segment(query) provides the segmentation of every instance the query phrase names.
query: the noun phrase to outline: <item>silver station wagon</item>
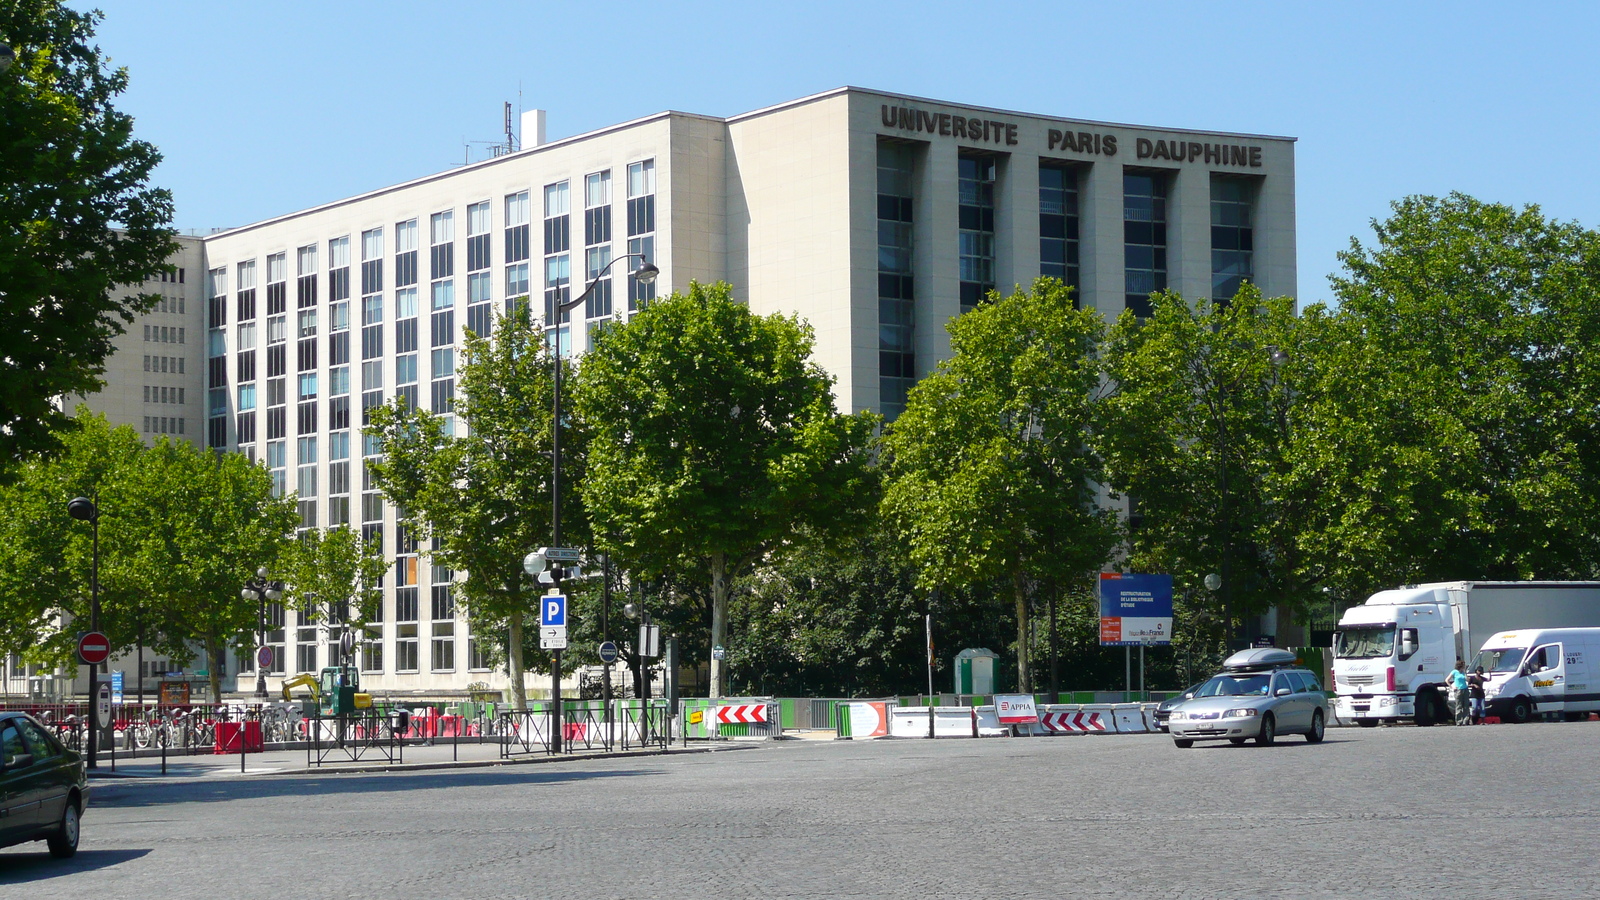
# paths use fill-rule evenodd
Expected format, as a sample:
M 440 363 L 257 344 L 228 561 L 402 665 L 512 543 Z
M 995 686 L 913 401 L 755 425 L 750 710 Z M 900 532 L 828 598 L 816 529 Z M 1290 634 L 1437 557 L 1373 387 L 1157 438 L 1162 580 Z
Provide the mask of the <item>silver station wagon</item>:
M 1191 698 L 1173 708 L 1167 728 L 1178 748 L 1191 748 L 1196 740 L 1226 739 L 1237 745 L 1253 739 L 1261 746 L 1270 746 L 1280 734 L 1303 734 L 1312 744 L 1323 740 L 1328 711 L 1326 698 L 1315 674 L 1296 663 L 1295 655 L 1285 649 L 1257 648 L 1235 653 L 1224 662 L 1224 670 L 1201 685 Z

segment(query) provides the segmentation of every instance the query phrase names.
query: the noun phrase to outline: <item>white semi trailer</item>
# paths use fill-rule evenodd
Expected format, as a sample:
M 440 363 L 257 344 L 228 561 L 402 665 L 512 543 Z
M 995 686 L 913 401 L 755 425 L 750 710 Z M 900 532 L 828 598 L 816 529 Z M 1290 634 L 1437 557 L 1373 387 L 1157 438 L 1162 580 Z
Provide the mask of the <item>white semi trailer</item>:
M 1409 718 L 1421 727 L 1448 720 L 1443 681 L 1457 659 L 1474 660 L 1482 643 L 1498 632 L 1541 628 L 1600 627 L 1600 582 L 1477 582 L 1463 581 L 1410 586 L 1376 593 L 1363 604 L 1347 609 L 1340 620 L 1335 640 L 1334 683 L 1337 716 L 1365 727 Z M 1527 706 L 1530 715 L 1538 710 L 1536 701 Z

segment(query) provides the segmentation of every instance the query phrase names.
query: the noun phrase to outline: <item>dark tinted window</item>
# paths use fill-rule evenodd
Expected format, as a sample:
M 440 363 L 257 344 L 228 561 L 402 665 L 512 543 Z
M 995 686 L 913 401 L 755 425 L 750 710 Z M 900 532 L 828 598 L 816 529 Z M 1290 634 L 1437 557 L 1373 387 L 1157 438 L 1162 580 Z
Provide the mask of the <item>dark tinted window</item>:
M 12 766 L 16 757 L 27 752 L 20 734 L 15 726 L 10 723 L 5 723 L 0 729 L 0 765 L 8 768 Z
M 58 751 L 56 744 L 36 725 L 32 722 L 22 720 L 18 722 L 21 728 L 24 742 L 36 759 L 41 760 L 55 756 Z

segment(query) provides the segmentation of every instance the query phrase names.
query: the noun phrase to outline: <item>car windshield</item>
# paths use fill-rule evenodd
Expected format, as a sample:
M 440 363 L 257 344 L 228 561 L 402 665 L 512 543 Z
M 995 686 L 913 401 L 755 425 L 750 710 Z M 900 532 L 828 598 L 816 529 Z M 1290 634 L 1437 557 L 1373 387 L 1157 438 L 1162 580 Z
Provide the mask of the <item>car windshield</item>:
M 1482 649 L 1474 662 L 1474 668 L 1480 667 L 1487 673 L 1508 673 L 1515 672 L 1523 659 L 1525 652 L 1525 648 L 1515 647 L 1510 648 Z
M 1220 674 L 1203 683 L 1195 697 L 1241 696 L 1252 695 L 1266 696 L 1271 675 L 1264 673 L 1258 674 Z
M 1338 632 L 1335 647 L 1335 657 L 1349 659 L 1366 659 L 1392 656 L 1396 627 L 1393 623 L 1367 627 L 1346 628 Z

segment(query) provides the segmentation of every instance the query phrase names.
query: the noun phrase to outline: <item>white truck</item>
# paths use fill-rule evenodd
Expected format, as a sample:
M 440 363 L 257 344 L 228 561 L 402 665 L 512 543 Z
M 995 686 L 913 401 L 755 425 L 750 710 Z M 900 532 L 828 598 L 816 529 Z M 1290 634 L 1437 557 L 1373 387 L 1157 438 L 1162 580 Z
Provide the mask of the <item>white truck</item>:
M 1334 688 L 1338 695 L 1335 708 L 1340 719 L 1368 727 L 1409 718 L 1421 727 L 1449 720 L 1443 681 L 1457 659 L 1472 660 L 1483 642 L 1499 632 L 1532 629 L 1600 626 L 1600 582 L 1512 582 L 1464 581 L 1417 585 L 1382 591 L 1342 614 L 1335 639 Z M 1537 698 L 1529 698 L 1526 714 L 1537 712 Z

